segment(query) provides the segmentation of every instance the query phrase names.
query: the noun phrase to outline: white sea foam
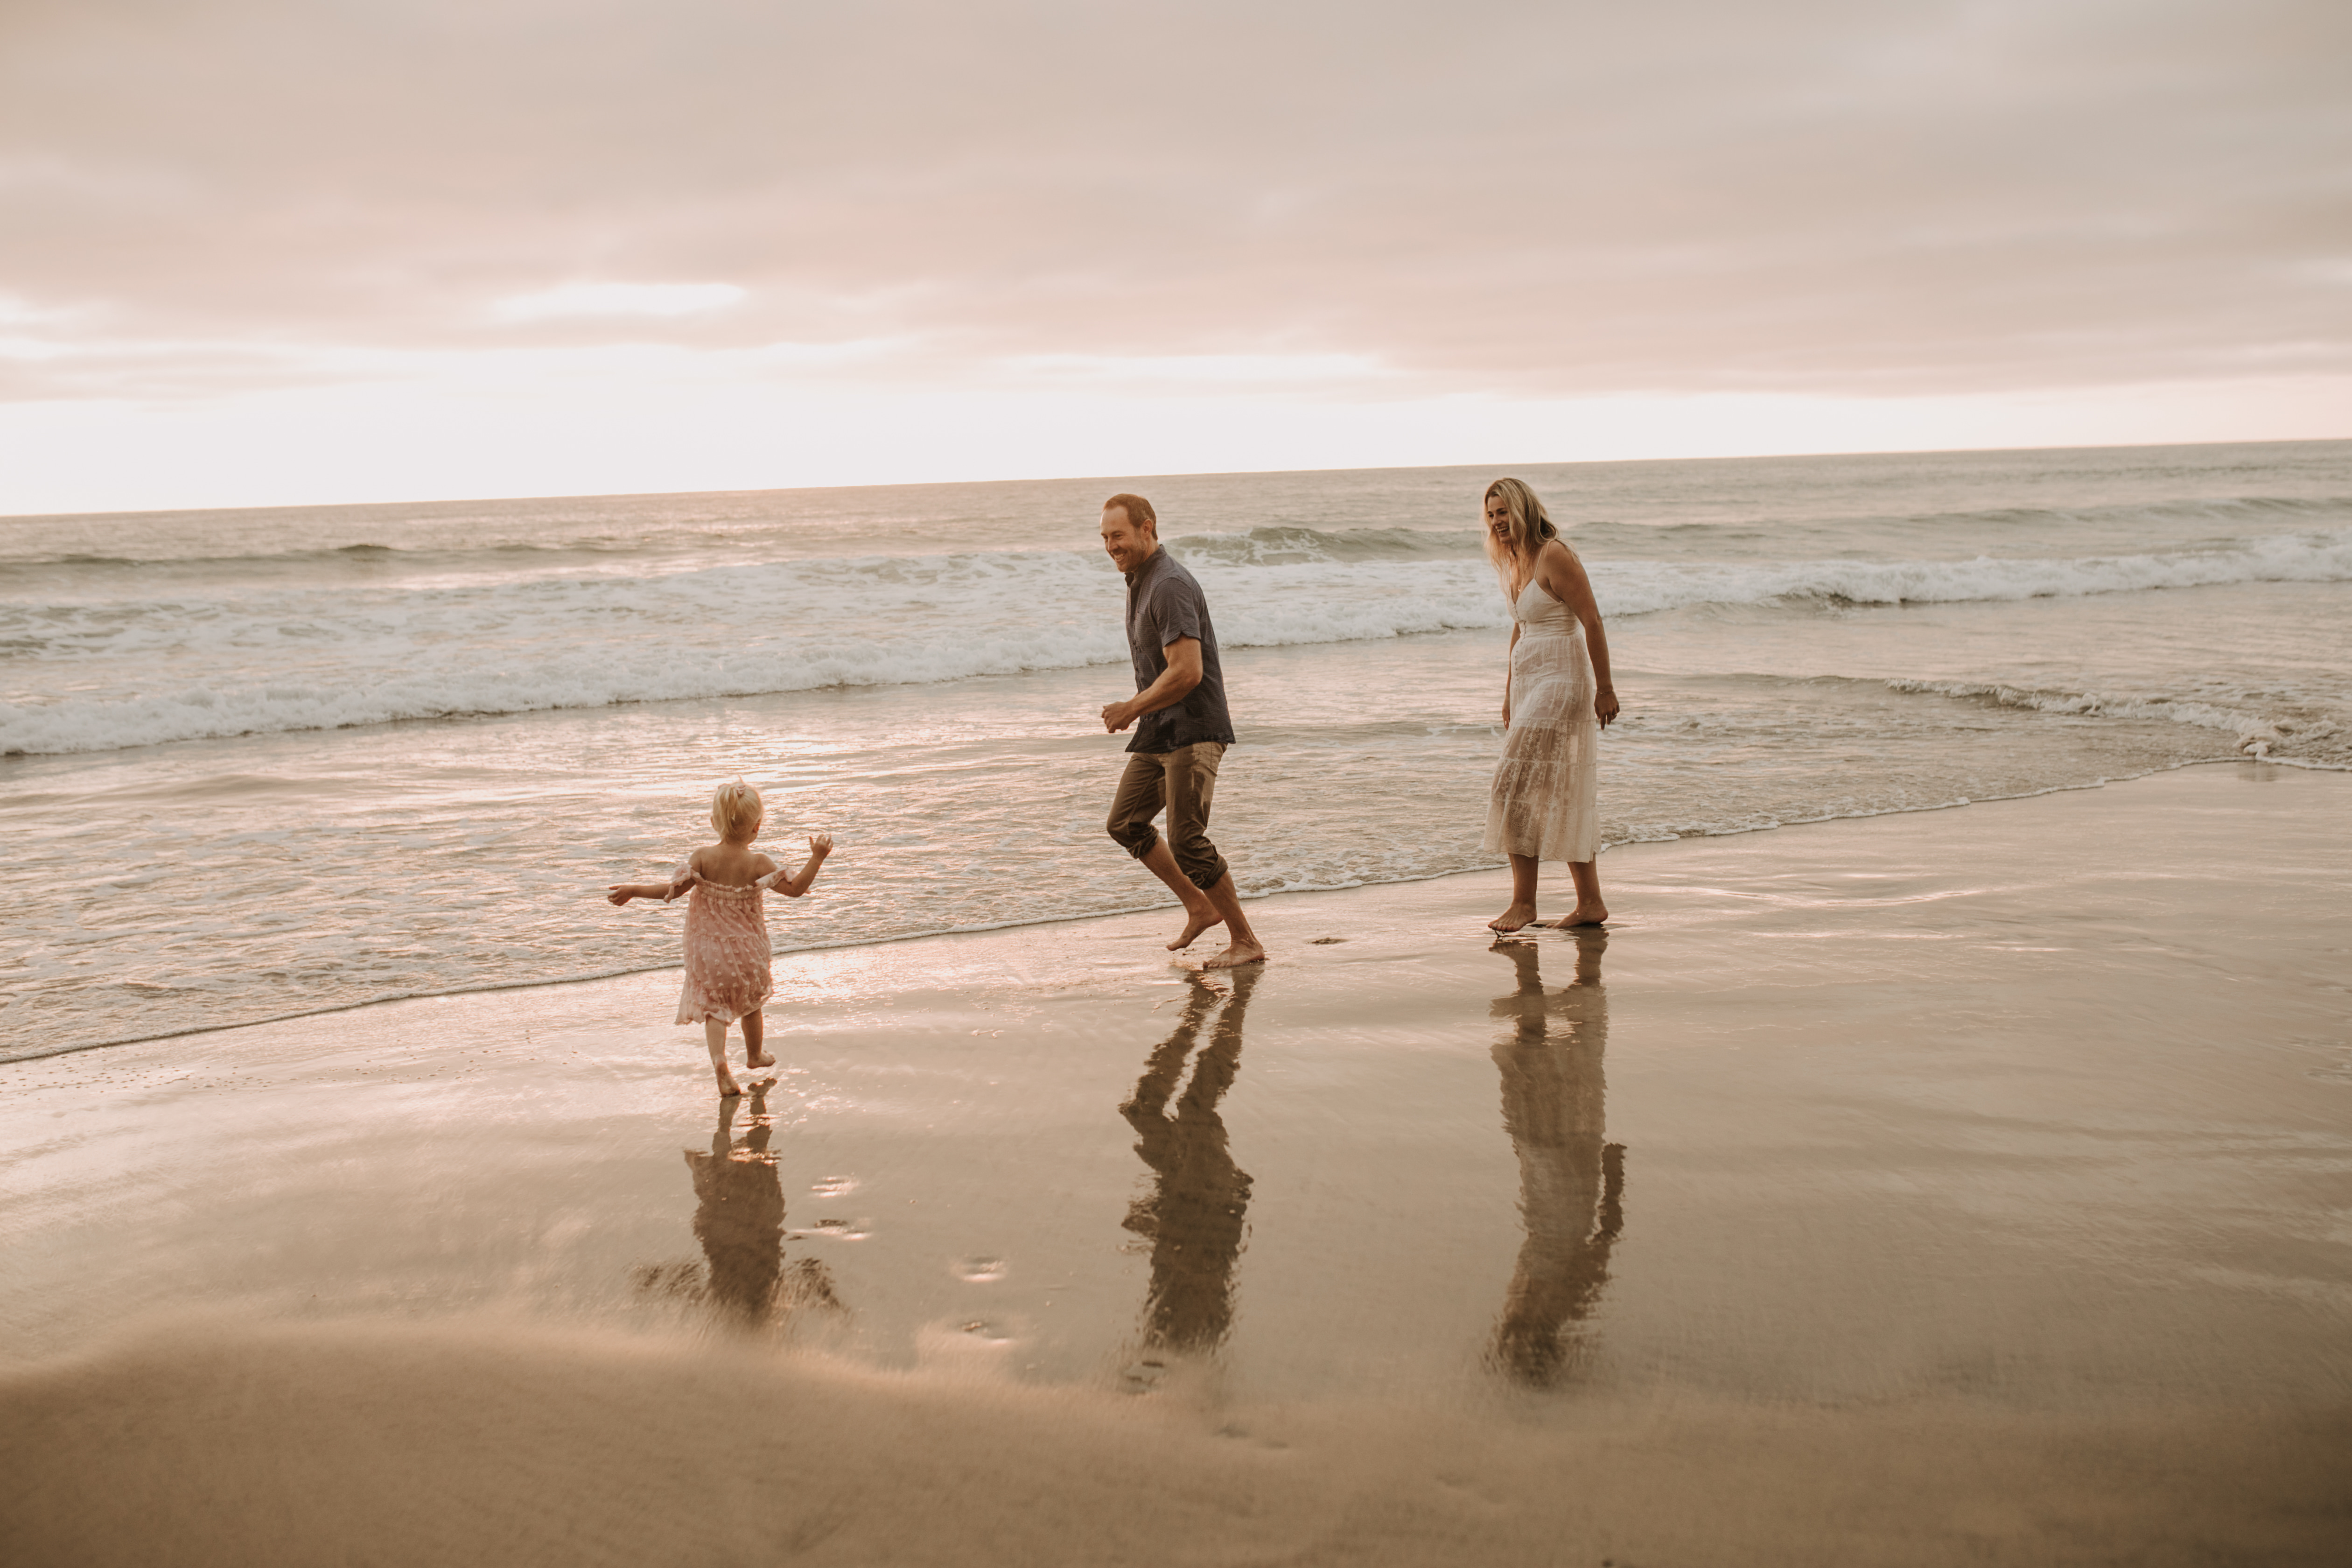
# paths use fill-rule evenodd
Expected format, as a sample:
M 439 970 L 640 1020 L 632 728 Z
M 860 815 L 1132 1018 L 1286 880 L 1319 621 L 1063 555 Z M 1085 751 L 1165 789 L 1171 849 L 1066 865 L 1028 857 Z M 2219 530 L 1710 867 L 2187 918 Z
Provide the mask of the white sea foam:
M 1890 690 L 1979 700 L 2000 706 L 2049 713 L 2157 721 L 2224 731 L 2234 736 L 2241 750 L 2276 743 L 2282 737 L 2276 725 L 2263 715 L 2193 699 L 2159 696 L 2131 697 L 2068 690 L 2032 689 L 1995 683 L 1937 680 L 1894 679 L 1885 682 Z
M 999 552 L 913 557 L 830 558 L 635 576 L 556 574 L 491 583 L 281 585 L 197 596 L 0 605 L 0 648 L 18 700 L 0 703 L 0 753 L 99 751 L 176 741 L 443 717 L 952 679 L 1124 662 L 1119 581 L 1093 552 Z M 2211 550 L 2063 559 L 1705 563 L 1596 561 L 1591 568 L 1605 614 L 1624 617 L 1699 605 L 1948 603 L 2133 592 L 2239 583 L 2352 581 L 2352 530 L 2262 538 Z M 1507 625 L 1489 569 L 1443 536 L 1402 530 L 1265 529 L 1181 543 L 1209 594 L 1223 643 L 1233 647 L 1326 644 Z

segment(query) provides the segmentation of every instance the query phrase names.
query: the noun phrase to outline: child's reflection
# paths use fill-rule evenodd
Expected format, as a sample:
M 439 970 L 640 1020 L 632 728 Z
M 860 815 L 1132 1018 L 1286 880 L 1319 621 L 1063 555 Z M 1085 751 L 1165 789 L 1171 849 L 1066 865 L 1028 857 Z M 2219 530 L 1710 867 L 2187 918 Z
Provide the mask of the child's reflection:
M 1234 1308 L 1234 1270 L 1243 1245 L 1252 1179 L 1234 1163 L 1217 1106 L 1237 1074 L 1246 1004 L 1259 972 L 1245 968 L 1233 971 L 1229 997 L 1196 975 L 1174 1031 L 1149 1058 L 1132 1097 L 1120 1110 L 1139 1135 L 1136 1149 L 1154 1175 L 1149 1191 L 1134 1202 L 1123 1225 L 1151 1247 L 1150 1280 L 1145 1312 L 1146 1342 L 1156 1347 L 1207 1351 L 1230 1332 Z M 1213 1014 L 1215 1025 L 1180 1097 L 1176 1092 L 1187 1059 Z
M 1538 972 L 1539 947 L 1528 940 L 1496 942 L 1495 951 L 1509 956 L 1517 970 L 1517 989 L 1492 1004 L 1491 1015 L 1512 1024 L 1493 1050 L 1501 1076 L 1503 1118 L 1520 1165 L 1520 1212 L 1526 1234 L 1498 1323 L 1494 1356 L 1506 1373 L 1534 1387 L 1556 1382 L 1567 1360 L 1567 1326 L 1589 1316 L 1607 1281 L 1610 1250 L 1622 1227 L 1623 1148 L 1604 1142 L 1603 1057 L 1607 1032 L 1606 993 L 1601 983 L 1601 960 L 1608 937 L 1597 930 L 1578 932 L 1575 984 L 1547 995 Z
M 784 1204 L 775 1156 L 770 1151 L 773 1125 L 765 1102 L 772 1079 L 749 1086 L 751 1128 L 740 1146 L 731 1143 L 737 1098 L 721 1099 L 709 1152 L 685 1152 L 698 1202 L 693 1228 L 706 1258 L 705 1298 L 721 1313 L 751 1323 L 766 1320 L 776 1303 L 782 1279 Z
M 766 1104 L 774 1079 L 749 1085 L 747 1098 L 721 1098 L 709 1152 L 685 1151 L 698 1201 L 693 1228 L 707 1262 L 698 1294 L 723 1319 L 749 1327 L 769 1322 L 780 1307 L 802 1303 L 836 1305 L 829 1271 L 817 1260 L 803 1259 L 786 1271 L 782 1246 L 785 1208 L 776 1158 L 770 1151 L 774 1123 Z M 734 1120 L 748 1100 L 750 1129 L 740 1143 L 733 1142 Z

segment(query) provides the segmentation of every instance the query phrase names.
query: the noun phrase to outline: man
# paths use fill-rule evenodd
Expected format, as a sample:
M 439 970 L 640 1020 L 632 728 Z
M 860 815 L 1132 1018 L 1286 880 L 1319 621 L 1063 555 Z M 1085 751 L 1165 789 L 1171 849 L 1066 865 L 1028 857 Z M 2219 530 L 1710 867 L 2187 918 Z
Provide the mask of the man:
M 1233 740 L 1214 635 L 1202 591 L 1191 574 L 1159 546 L 1154 509 L 1141 496 L 1121 493 L 1105 502 L 1099 528 L 1105 549 L 1128 581 L 1127 626 L 1137 690 L 1132 700 L 1107 704 L 1100 712 L 1108 733 L 1136 726 L 1128 763 L 1106 827 L 1110 836 L 1162 880 L 1182 901 L 1187 916 L 1183 931 L 1167 947 L 1181 951 L 1213 925 L 1224 924 L 1230 944 L 1205 965 L 1223 969 L 1263 961 L 1265 955 L 1240 908 L 1229 868 L 1206 834 L 1219 763 Z M 1164 807 L 1168 816 L 1165 838 L 1151 825 Z

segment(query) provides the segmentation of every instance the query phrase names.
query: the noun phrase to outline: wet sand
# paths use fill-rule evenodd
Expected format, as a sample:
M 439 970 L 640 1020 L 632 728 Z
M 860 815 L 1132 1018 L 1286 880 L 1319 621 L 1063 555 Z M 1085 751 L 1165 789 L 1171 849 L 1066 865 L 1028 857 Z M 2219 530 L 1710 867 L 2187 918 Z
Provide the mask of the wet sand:
M 1158 953 L 1159 914 L 793 956 L 778 963 L 774 1085 L 730 1110 L 714 1100 L 695 1032 L 669 1027 L 675 974 L 448 998 L 0 1066 L 0 1532 L 33 1562 L 815 1560 L 821 1562 L 2323 1562 L 2352 1545 L 2352 779 L 2253 764 L 2190 770 L 2088 793 L 1613 851 L 1602 868 L 1618 922 L 1606 935 L 1490 940 L 1502 876 L 1280 897 L 1252 908 L 1278 960 L 1255 976 L 1199 978 Z

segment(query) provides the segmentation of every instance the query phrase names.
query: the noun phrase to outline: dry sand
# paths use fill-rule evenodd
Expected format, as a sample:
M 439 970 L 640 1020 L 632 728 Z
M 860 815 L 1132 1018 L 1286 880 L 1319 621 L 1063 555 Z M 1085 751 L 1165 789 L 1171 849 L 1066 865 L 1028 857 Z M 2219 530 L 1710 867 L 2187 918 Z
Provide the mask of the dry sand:
M 1488 941 L 1500 877 L 1282 897 L 1253 908 L 1278 959 L 1254 980 L 1202 982 L 1156 953 L 1161 914 L 806 955 L 779 962 L 775 1088 L 722 1118 L 690 1032 L 667 1026 L 674 974 L 448 998 L 0 1067 L 0 1546 L 12 1562 L 2339 1562 L 2352 1547 L 2352 780 L 2255 765 L 2191 770 L 2095 792 L 1612 852 L 1602 868 L 1620 923 L 1604 938 Z

